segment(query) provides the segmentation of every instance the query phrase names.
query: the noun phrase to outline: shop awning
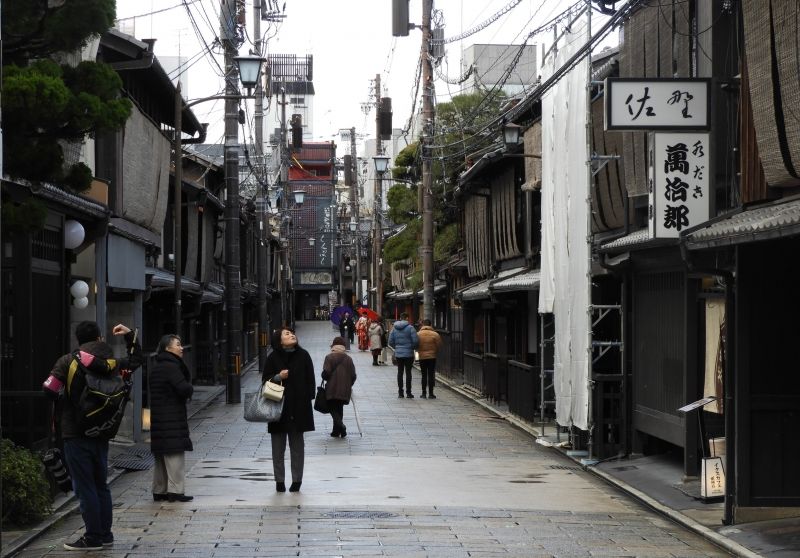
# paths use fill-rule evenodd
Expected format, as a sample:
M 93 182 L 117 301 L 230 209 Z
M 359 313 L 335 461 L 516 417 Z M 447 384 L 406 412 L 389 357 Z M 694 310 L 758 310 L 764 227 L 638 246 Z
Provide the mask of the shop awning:
M 175 277 L 174 273 L 158 268 L 146 268 L 145 275 L 152 275 L 150 285 L 153 290 L 164 290 L 173 289 L 175 284 L 174 281 Z M 181 281 L 181 290 L 196 295 L 201 294 L 203 289 L 199 282 L 182 276 Z
M 732 213 L 716 218 L 701 228 L 687 232 L 683 237 L 687 247 L 692 250 L 733 245 L 800 235 L 800 197 L 794 197 L 788 200 L 782 200 Z
M 501 293 L 520 291 L 535 290 L 539 289 L 540 279 L 540 270 L 531 270 L 509 277 L 505 279 L 497 280 L 491 284 L 490 289 L 492 293 L 496 292 Z
M 492 280 L 488 279 L 469 286 L 468 287 L 457 292 L 462 300 L 467 301 L 479 300 L 484 299 L 488 299 L 490 295 L 489 287 Z

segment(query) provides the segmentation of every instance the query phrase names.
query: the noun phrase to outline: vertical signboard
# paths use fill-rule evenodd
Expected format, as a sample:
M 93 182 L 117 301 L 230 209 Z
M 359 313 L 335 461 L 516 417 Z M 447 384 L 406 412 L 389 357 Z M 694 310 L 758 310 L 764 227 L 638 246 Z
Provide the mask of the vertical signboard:
M 709 199 L 710 169 L 709 134 L 705 132 L 654 132 L 649 135 L 648 176 L 649 208 L 649 224 L 651 238 L 677 238 L 681 231 L 709 220 Z

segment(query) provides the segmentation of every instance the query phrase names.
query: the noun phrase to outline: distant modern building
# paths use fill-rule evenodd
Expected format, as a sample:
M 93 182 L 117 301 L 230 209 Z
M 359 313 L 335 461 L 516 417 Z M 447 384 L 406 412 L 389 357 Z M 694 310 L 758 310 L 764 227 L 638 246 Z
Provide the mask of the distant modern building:
M 538 75 L 537 57 L 536 53 L 537 45 L 529 45 L 522 47 L 522 52 L 517 60 L 521 45 L 496 44 L 477 44 L 466 48 L 462 54 L 462 75 L 472 68 L 468 80 L 464 83 L 465 93 L 473 93 L 479 90 L 491 88 L 502 82 L 502 89 L 509 95 L 514 95 L 528 89 L 537 81 Z M 504 81 L 504 77 L 513 64 L 513 68 Z
M 268 132 L 264 137 L 269 139 L 270 144 L 277 144 L 281 126 L 282 114 L 282 107 L 280 103 L 285 92 L 286 106 L 286 125 L 288 130 L 292 119 L 292 115 L 299 114 L 301 118 L 304 141 L 311 141 L 313 137 L 313 112 L 315 91 L 313 81 L 313 55 L 300 56 L 293 54 L 272 54 L 267 56 L 268 93 L 271 98 L 268 118 L 265 118 L 265 126 Z

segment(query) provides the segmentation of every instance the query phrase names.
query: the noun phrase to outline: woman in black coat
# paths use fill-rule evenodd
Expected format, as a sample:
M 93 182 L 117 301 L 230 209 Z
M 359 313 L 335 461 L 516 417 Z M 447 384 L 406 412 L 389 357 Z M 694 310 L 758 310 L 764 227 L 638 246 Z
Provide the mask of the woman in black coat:
M 316 393 L 316 382 L 312 360 L 308 352 L 299 346 L 294 331 L 286 326 L 272 333 L 272 342 L 273 350 L 267 358 L 262 374 L 262 384 L 268 380 L 284 384 L 284 402 L 282 414 L 279 421 L 268 424 L 268 431 L 271 435 L 273 467 L 277 492 L 285 492 L 285 470 L 284 457 L 288 438 L 290 454 L 292 481 L 290 492 L 298 492 L 302 483 L 304 463 L 304 432 L 315 430 L 312 403 Z
M 183 350 L 180 337 L 171 333 L 161 337 L 154 365 L 149 376 L 149 386 L 151 421 L 151 450 L 155 457 L 155 463 L 152 487 L 154 501 L 164 500 L 184 502 L 190 501 L 194 497 L 185 495 L 184 487 L 185 475 L 185 452 L 194 450 L 189 432 L 186 403 L 193 393 L 190 373 L 182 358 Z

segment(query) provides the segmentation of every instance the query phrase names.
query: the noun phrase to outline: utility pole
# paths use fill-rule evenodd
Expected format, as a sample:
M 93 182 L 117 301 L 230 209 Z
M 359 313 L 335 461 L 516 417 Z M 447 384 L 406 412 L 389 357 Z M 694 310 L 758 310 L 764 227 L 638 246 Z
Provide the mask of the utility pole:
M 288 169 L 286 168 L 285 153 L 284 151 L 287 147 L 286 124 L 286 99 L 285 88 L 282 84 L 281 89 L 281 121 L 280 140 L 278 152 L 279 162 L 280 198 L 281 212 L 280 211 L 279 238 L 284 225 L 284 221 L 286 217 L 286 211 L 288 208 Z M 289 269 L 288 268 L 289 259 L 288 254 L 289 244 L 287 231 L 286 244 L 281 246 L 281 260 L 279 278 L 280 283 L 281 313 L 282 326 L 291 326 L 288 320 L 287 309 L 287 285 Z
M 267 197 L 266 192 L 267 184 L 259 178 L 266 175 L 265 170 L 263 131 L 263 91 L 261 79 L 254 90 L 255 98 L 255 114 L 254 118 L 255 132 L 255 152 L 256 164 L 258 171 L 255 176 L 258 188 L 257 207 L 259 226 L 257 250 L 258 313 L 258 346 L 259 370 L 263 370 L 266 362 L 270 328 L 268 311 L 267 284 L 269 280 L 269 239 L 268 224 L 266 220 Z M 254 16 L 253 33 L 255 40 L 255 49 L 258 56 L 263 56 L 260 27 L 261 13 L 261 2 L 256 0 L 253 4 Z
M 225 224 L 225 291 L 227 346 L 227 368 L 226 403 L 236 404 L 241 402 L 241 320 L 240 284 L 239 167 L 238 119 L 238 108 L 240 97 L 237 85 L 238 77 L 234 58 L 238 54 L 226 18 L 231 15 L 230 10 L 222 9 L 220 13 L 221 21 L 221 38 L 223 36 L 225 77 L 225 124 L 224 167 L 226 187 L 226 199 L 224 216 Z
M 374 218 L 373 216 L 374 236 L 373 269 L 374 285 L 376 289 L 375 301 L 375 305 L 374 309 L 378 314 L 383 315 L 382 306 L 382 286 L 381 267 L 380 263 L 382 255 L 382 225 L 381 221 L 382 189 L 382 173 L 379 173 L 375 170 L 376 177 L 374 191 Z M 381 134 L 381 98 L 382 94 L 380 74 L 376 74 L 375 82 L 376 114 L 376 156 L 383 155 L 383 150 Z
M 363 295 L 361 291 L 360 240 L 359 235 L 360 225 L 358 195 L 358 169 L 356 147 L 356 128 L 352 127 L 350 131 L 350 147 L 352 171 L 351 172 L 351 186 L 350 190 L 351 212 L 351 219 L 355 219 L 356 228 L 353 235 L 355 246 L 355 275 L 354 290 L 358 302 L 360 303 Z
M 434 117 L 433 102 L 433 83 L 432 66 L 430 58 L 431 28 L 431 14 L 434 0 L 423 0 L 421 60 L 422 66 L 423 94 L 423 118 L 422 153 L 423 160 L 422 169 L 423 176 L 422 213 L 422 241 L 421 252 L 423 263 L 423 318 L 434 320 L 433 288 L 434 278 L 433 253 L 433 215 L 431 191 L 432 187 L 432 162 L 430 148 L 433 132 Z
M 174 189 L 173 204 L 174 208 L 173 231 L 174 292 L 174 302 L 175 334 L 180 337 L 182 333 L 182 271 L 181 267 L 182 255 L 182 139 L 181 135 L 183 102 L 182 101 L 180 80 L 177 81 L 175 92 L 175 132 L 173 145 L 174 155 Z

